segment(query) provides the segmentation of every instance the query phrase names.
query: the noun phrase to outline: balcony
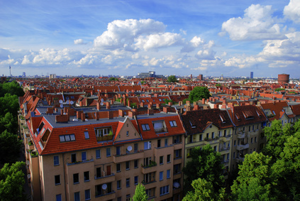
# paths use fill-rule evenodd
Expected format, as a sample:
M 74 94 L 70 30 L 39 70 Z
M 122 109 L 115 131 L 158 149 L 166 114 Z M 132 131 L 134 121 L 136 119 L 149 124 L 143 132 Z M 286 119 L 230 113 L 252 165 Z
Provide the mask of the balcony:
M 100 177 L 95 176 L 94 179 L 96 180 L 95 183 L 98 184 L 102 184 L 112 182 L 116 181 L 115 180 L 115 175 L 113 172 L 112 174 Z
M 143 179 L 142 184 L 146 187 L 144 188 L 148 189 L 152 188 L 157 187 L 157 185 L 156 180 L 152 180 L 147 182 L 147 184 Z
M 98 143 L 104 141 L 109 141 L 113 139 L 114 135 L 105 135 L 107 136 L 97 137 L 96 136 L 97 140 Z
M 115 196 L 115 191 L 112 190 L 111 192 L 107 193 L 105 192 L 100 194 L 96 194 L 96 200 L 111 200 L 115 199 L 116 195 Z
M 92 159 L 87 159 L 89 160 L 82 161 L 78 161 L 71 163 L 67 163 L 67 166 L 76 165 L 77 164 L 81 164 L 95 161 Z
M 245 144 L 243 145 L 239 145 L 237 146 L 237 150 L 241 150 L 248 149 L 249 148 L 249 144 Z
M 142 150 L 135 152 L 131 153 L 127 153 L 122 155 L 114 155 L 113 158 L 114 163 L 119 163 L 123 162 L 130 161 L 138 159 L 144 158 L 144 150 Z
M 151 173 L 152 172 L 156 171 L 157 163 L 155 161 L 151 161 L 151 163 L 147 166 L 143 166 L 142 164 L 141 169 L 143 174 Z
M 221 161 L 222 164 L 227 165 L 229 164 L 229 160 L 225 160 Z
M 245 133 L 238 133 L 237 137 L 240 139 L 244 139 L 245 137 Z
M 243 162 L 244 160 L 244 158 L 245 157 L 241 156 L 236 158 L 236 162 Z
M 219 142 L 219 138 L 217 137 L 218 138 L 210 139 L 205 138 L 204 141 L 205 139 L 205 144 L 214 144 Z
M 222 151 L 224 155 L 225 151 L 226 153 L 229 152 L 230 148 L 231 147 L 227 147 L 223 148 L 224 147 L 221 148 L 220 146 L 219 153 L 220 151 L 222 155 Z

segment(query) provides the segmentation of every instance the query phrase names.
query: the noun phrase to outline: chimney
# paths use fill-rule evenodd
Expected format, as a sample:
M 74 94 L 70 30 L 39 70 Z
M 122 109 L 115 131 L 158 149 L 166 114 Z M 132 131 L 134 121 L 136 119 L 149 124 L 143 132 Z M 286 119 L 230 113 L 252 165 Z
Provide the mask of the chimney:
M 214 104 L 214 109 L 217 109 L 218 108 L 218 104 Z
M 53 114 L 53 108 L 47 108 L 47 114 Z
M 97 110 L 100 111 L 101 110 L 101 106 L 99 102 L 97 102 Z
M 81 113 L 81 119 L 84 123 L 85 119 L 85 113 Z
M 189 106 L 190 106 L 190 101 L 186 101 L 186 105 Z
M 131 111 L 128 112 L 128 117 L 131 118 L 135 117 L 134 116 L 134 113 Z
M 140 102 L 140 107 L 143 108 L 144 107 L 144 103 L 142 102 Z
M 169 102 L 168 105 L 171 106 L 172 106 L 172 102 Z
M 178 104 L 180 106 L 183 104 L 182 101 L 179 101 Z
M 114 99 L 111 99 L 110 102 L 111 106 L 114 102 Z
M 205 98 L 202 98 L 202 104 L 205 104 Z
M 119 115 L 119 117 L 124 117 L 124 111 L 119 109 L 118 111 Z
M 59 110 L 62 112 L 60 112 L 62 116 L 63 114 L 63 109 Z
M 82 111 L 77 111 L 76 113 L 76 117 L 77 119 L 81 119 L 81 115 Z
M 107 111 L 108 113 L 108 117 L 109 119 L 113 119 L 113 111 Z
M 106 109 L 110 109 L 110 103 L 108 102 L 106 102 Z
M 186 111 L 191 111 L 191 106 L 186 106 Z
M 160 109 L 160 104 L 158 102 L 156 105 L 156 109 Z
M 67 123 L 69 119 L 68 116 L 69 115 L 56 115 L 55 118 L 55 122 L 58 123 Z
M 153 115 L 154 113 L 152 109 L 148 109 L 147 112 L 148 115 Z
M 163 111 L 164 113 L 168 113 L 170 108 L 168 107 L 163 107 Z
M 199 110 L 199 105 L 196 104 L 196 106 L 195 104 L 193 110 Z
M 127 105 L 129 108 L 131 103 L 131 102 L 128 98 Z
M 99 120 L 99 116 L 98 112 L 95 112 L 95 119 L 98 120 Z

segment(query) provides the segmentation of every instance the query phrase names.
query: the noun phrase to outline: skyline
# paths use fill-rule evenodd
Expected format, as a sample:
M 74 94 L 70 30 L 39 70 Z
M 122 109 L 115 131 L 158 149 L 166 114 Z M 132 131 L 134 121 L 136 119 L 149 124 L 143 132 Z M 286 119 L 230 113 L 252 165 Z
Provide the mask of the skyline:
M 13 75 L 20 75 L 24 71 L 28 75 L 45 73 L 61 75 L 101 74 L 135 75 L 140 72 L 154 71 L 158 74 L 196 75 L 200 74 L 212 76 L 246 76 L 253 72 L 255 77 L 268 77 L 283 73 L 290 74 L 291 78 L 299 78 L 299 62 L 300 42 L 299 38 L 300 34 L 300 3 L 294 0 L 237 2 L 231 1 L 224 2 L 216 0 L 207 2 L 141 1 L 115 1 L 105 2 L 91 1 L 87 2 L 81 1 L 53 1 L 49 2 L 27 1 L 2 2 L 0 8 L 0 21 L 1 25 L 0 36 L 0 67 L 2 74 L 8 74 L 8 67 L 12 65 Z

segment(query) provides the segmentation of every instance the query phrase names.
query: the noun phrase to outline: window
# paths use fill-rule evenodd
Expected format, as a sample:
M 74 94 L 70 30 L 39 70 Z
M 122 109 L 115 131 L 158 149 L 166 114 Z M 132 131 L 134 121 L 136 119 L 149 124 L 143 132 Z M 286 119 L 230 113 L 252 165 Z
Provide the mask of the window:
M 170 170 L 167 170 L 167 179 L 171 178 L 170 177 Z
M 97 167 L 99 168 L 96 168 L 96 177 L 99 178 L 101 177 L 101 167 Z
M 111 127 L 106 127 L 102 128 L 99 128 L 95 129 L 96 137 L 99 138 L 109 135 L 109 134 L 113 132 L 112 131 Z
M 106 156 L 109 157 L 111 156 L 111 150 L 112 149 L 108 148 L 106 150 Z
M 116 170 L 117 172 L 121 172 L 120 163 L 116 164 Z
M 255 141 L 254 139 L 255 143 L 257 142 L 257 138 L 255 136 Z
M 214 139 L 215 138 L 214 133 L 213 131 L 212 133 L 212 139 Z
M 129 170 L 130 168 L 130 161 L 126 161 L 126 170 Z
M 56 201 L 62 201 L 62 197 L 61 194 L 57 194 L 59 195 L 56 195 Z
M 160 196 L 161 196 L 165 195 L 169 193 L 169 185 L 161 187 L 160 188 Z
M 76 162 L 76 153 L 72 154 L 71 155 L 71 161 L 72 163 Z
M 169 122 L 171 127 L 177 127 L 177 125 L 176 121 L 171 121 Z
M 137 185 L 138 185 L 138 176 L 135 176 L 134 179 L 134 184 Z
M 181 164 L 178 164 L 174 165 L 174 169 L 173 167 L 174 171 L 173 173 L 174 175 L 177 174 L 181 173 Z
M 206 138 L 209 139 L 209 133 L 207 133 Z
M 168 145 L 168 139 L 165 139 L 165 147 L 169 146 Z
M 82 161 L 86 161 L 86 152 L 82 152 Z
M 136 160 L 134 160 L 134 168 L 138 168 L 138 159 Z
M 56 175 L 55 178 L 55 185 L 59 185 L 60 183 L 60 175 Z
M 127 188 L 130 187 L 130 178 L 127 178 L 126 181 L 126 186 Z
M 224 130 L 224 137 L 226 137 L 226 134 L 227 130 Z
M 253 138 L 251 138 L 251 143 L 253 143 Z
M 96 159 L 100 159 L 101 157 L 99 148 L 97 151 L 96 149 Z
M 167 163 L 170 163 L 171 161 L 171 155 L 169 155 L 171 154 L 167 155 Z
M 234 140 L 234 146 L 236 146 L 236 140 Z
M 129 135 L 129 131 L 127 131 L 126 134 L 127 138 Z
M 137 152 L 138 150 L 138 143 L 135 143 L 134 146 L 134 152 Z
M 164 164 L 163 163 L 163 156 L 160 156 L 160 165 Z
M 118 190 L 121 189 L 121 180 L 118 180 L 117 183 L 117 188 Z
M 149 142 L 144 142 L 144 150 L 145 150 L 151 149 L 151 141 L 147 141 Z
M 60 140 L 60 142 L 64 142 L 75 141 L 75 135 L 73 134 L 69 134 L 71 135 L 61 135 L 59 136 Z
M 219 131 L 219 137 L 222 137 L 222 131 Z
M 54 166 L 55 166 L 59 165 L 59 156 L 54 156 Z
M 177 149 L 179 150 L 175 150 L 174 153 L 175 157 L 174 155 L 175 159 L 180 158 L 181 158 L 181 149 Z
M 75 192 L 74 195 L 74 201 L 80 201 L 80 192 Z
M 173 139 L 173 144 L 176 144 L 181 143 L 181 136 L 174 136 Z
M 150 128 L 148 124 L 142 124 L 142 130 L 145 131 L 149 131 L 150 129 Z
M 79 174 L 77 173 L 75 174 L 73 174 L 73 183 L 75 184 L 79 183 Z
M 159 181 L 162 181 L 163 179 L 163 172 L 162 170 L 159 174 Z
M 155 131 L 156 133 L 167 132 L 166 125 L 165 126 L 165 121 L 153 121 L 152 123 Z
M 217 150 L 217 146 L 214 146 L 214 150 L 216 153 Z
M 233 159 L 235 159 L 235 151 L 233 154 Z
M 199 141 L 202 141 L 203 139 L 203 135 L 201 133 L 199 136 Z
M 84 172 L 84 180 L 85 182 L 89 181 L 89 171 L 85 171 L 87 172 Z
M 121 155 L 121 151 L 120 147 L 116 147 L 116 155 L 119 156 Z M 126 150 L 127 150 L 127 149 L 126 148 Z
M 89 135 L 88 131 L 85 131 L 84 133 L 85 139 L 89 139 Z
M 161 140 L 159 140 L 161 139 L 157 140 L 157 147 L 161 147 Z
M 126 201 L 130 201 L 130 194 L 127 194 L 126 197 Z
M 90 200 L 91 199 L 90 194 L 90 189 L 86 190 L 85 191 L 85 200 Z

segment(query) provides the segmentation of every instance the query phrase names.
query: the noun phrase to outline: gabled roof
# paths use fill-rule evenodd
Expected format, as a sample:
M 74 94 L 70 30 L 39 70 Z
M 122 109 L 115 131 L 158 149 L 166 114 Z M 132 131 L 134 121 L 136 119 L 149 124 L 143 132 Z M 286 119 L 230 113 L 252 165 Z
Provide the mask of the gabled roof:
M 263 122 L 267 121 L 267 119 L 266 117 L 260 108 L 253 105 L 247 105 L 245 106 L 238 106 L 231 108 L 233 109 L 228 110 L 229 115 L 233 122 L 236 126 L 251 124 Z
M 300 104 L 298 105 L 292 105 L 291 108 L 294 114 L 294 115 L 299 116 L 300 114 Z
M 265 110 L 270 110 L 273 115 L 274 115 L 274 111 L 275 112 L 275 116 L 273 117 L 269 117 L 269 120 L 272 121 L 275 119 L 278 120 L 282 117 L 283 114 L 279 114 L 284 110 L 284 107 L 289 107 L 287 103 L 288 102 L 282 101 L 284 102 L 275 102 L 271 103 L 261 104 L 261 107 Z
M 220 129 L 228 128 L 233 127 L 233 126 L 229 117 L 226 111 L 225 110 L 215 109 L 211 109 L 207 110 L 200 110 L 188 111 L 184 113 L 181 117 L 182 117 L 182 121 L 187 132 L 187 134 L 192 134 L 201 133 L 211 124 L 215 125 L 216 126 Z

